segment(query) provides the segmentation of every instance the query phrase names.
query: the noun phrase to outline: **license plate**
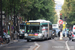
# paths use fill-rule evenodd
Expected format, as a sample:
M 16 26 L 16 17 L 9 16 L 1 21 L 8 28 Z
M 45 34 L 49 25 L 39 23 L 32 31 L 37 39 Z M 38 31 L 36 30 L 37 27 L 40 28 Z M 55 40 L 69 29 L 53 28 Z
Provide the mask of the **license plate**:
M 32 38 L 30 39 L 34 39 L 36 38 Z
M 34 34 L 29 34 L 29 36 L 34 36 Z

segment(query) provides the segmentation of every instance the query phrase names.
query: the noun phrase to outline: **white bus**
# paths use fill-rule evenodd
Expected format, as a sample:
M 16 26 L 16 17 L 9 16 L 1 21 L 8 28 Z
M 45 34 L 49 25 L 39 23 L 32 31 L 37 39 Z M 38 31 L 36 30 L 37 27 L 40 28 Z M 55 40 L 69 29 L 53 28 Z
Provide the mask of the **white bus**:
M 44 20 L 31 20 L 27 22 L 26 23 L 26 31 L 24 35 L 26 37 L 24 38 L 28 40 L 26 41 L 33 40 L 42 40 L 51 38 L 52 30 L 52 23 L 50 21 Z
M 59 26 L 58 24 L 52 24 L 52 28 L 56 31 L 56 36 L 58 36 L 58 32 L 60 31 Z

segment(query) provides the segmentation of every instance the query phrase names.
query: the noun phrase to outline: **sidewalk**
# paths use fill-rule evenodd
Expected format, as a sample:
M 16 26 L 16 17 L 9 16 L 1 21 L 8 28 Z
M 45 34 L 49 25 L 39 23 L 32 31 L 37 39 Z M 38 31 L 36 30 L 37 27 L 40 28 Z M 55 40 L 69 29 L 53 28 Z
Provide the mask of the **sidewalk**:
M 12 40 L 7 44 L 1 44 L 0 47 L 7 46 L 7 45 L 12 44 L 18 42 L 18 40 Z

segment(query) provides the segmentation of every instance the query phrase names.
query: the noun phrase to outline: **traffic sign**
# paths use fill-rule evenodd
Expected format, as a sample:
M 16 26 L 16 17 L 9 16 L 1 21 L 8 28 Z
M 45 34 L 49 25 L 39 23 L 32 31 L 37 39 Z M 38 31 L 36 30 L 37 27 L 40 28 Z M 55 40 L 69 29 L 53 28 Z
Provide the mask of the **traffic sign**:
M 59 20 L 59 24 L 63 24 L 63 20 Z

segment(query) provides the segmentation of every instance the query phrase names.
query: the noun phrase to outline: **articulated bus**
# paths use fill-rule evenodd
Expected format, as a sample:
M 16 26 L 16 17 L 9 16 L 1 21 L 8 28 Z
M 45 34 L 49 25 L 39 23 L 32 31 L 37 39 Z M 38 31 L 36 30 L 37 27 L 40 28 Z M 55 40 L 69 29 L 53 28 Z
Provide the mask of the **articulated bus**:
M 20 24 L 19 31 L 19 38 L 24 38 L 24 33 L 26 29 L 26 23 L 24 22 Z
M 42 40 L 51 38 L 52 28 L 52 23 L 50 21 L 44 20 L 31 20 L 27 22 L 26 23 L 26 31 L 24 35 L 26 40 L 27 40 L 28 43 L 29 41 L 30 40 Z

